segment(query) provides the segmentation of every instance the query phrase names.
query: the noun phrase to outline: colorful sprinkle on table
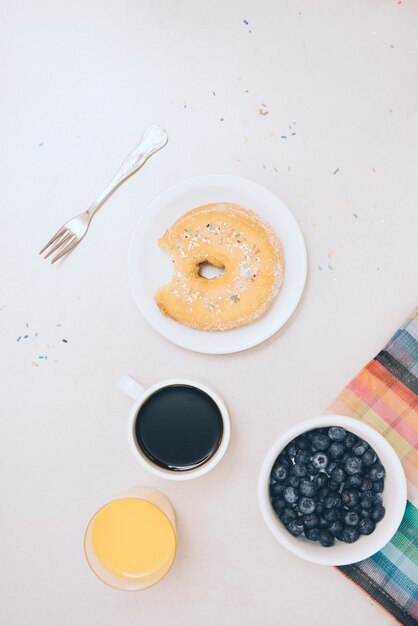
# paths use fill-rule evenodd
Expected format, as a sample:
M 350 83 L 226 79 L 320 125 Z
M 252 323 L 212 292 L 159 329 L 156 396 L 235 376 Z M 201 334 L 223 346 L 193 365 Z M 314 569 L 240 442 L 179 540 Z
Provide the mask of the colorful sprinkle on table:
M 357 219 L 358 219 L 358 214 L 354 213 L 353 212 L 353 217 Z
M 336 168 L 333 172 L 333 175 L 337 174 L 340 170 L 340 168 Z
M 248 20 L 244 19 L 243 22 L 246 26 L 247 25 L 249 24 Z

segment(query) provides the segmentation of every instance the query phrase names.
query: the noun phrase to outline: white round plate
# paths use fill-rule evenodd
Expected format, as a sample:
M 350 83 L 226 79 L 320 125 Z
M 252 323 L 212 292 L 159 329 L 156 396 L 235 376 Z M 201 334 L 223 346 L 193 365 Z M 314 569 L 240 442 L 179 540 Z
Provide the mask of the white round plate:
M 307 257 L 305 244 L 298 224 L 290 211 L 276 195 L 261 186 L 247 179 L 226 175 L 204 175 L 182 181 L 169 188 L 156 197 L 147 208 L 136 225 L 130 243 L 128 255 L 128 267 L 129 281 L 135 301 L 146 321 L 158 332 L 168 340 L 184 348 L 197 352 L 219 354 L 238 352 L 252 347 L 266 340 L 282 327 L 294 311 L 301 297 L 305 285 L 307 269 Z M 268 311 L 253 323 L 232 330 L 213 332 L 190 328 L 162 315 L 154 299 L 157 289 L 170 281 L 173 265 L 169 255 L 158 247 L 157 241 L 174 222 L 186 212 L 198 206 L 218 202 L 236 203 L 257 213 L 273 227 L 283 244 L 285 260 L 285 273 L 282 287 Z

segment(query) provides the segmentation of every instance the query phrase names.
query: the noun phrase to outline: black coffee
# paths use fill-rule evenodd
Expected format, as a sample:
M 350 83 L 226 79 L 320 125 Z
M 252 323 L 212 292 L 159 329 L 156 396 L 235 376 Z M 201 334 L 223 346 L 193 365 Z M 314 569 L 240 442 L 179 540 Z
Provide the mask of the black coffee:
M 155 464 L 163 468 L 178 471 L 188 470 L 200 466 L 213 456 L 220 444 L 223 433 L 223 423 L 221 413 L 217 405 L 211 397 L 203 391 L 195 387 L 186 385 L 171 385 L 158 390 L 148 398 L 141 407 L 136 418 L 135 431 L 138 444 L 144 454 Z

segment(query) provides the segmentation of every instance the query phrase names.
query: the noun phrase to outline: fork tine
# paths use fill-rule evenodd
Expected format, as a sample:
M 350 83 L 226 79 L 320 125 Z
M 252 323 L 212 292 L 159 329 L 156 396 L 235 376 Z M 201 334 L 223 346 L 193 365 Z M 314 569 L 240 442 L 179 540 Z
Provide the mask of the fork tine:
M 39 254 L 42 254 L 51 244 L 55 242 L 57 238 L 63 234 L 67 229 L 64 226 L 59 229 L 47 243 L 40 251 Z
M 45 259 L 49 257 L 50 255 L 69 241 L 73 235 L 67 228 L 66 232 L 59 240 L 54 247 L 52 247 L 44 257 Z
M 67 254 L 73 250 L 78 244 L 81 240 L 82 239 L 76 239 L 78 238 L 74 235 L 73 234 L 73 239 L 54 257 L 51 263 L 52 264 L 53 264 L 57 261 L 63 256 Z

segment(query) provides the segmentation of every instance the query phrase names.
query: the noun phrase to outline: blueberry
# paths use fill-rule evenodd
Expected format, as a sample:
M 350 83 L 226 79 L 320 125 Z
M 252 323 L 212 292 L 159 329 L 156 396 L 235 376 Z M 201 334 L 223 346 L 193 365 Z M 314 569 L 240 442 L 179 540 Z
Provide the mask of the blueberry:
M 359 539 L 359 533 L 357 529 L 355 528 L 345 527 L 342 531 L 339 537 L 343 542 L 348 543 L 353 543 Z
M 346 449 L 343 443 L 339 442 L 332 442 L 328 450 L 328 454 L 335 459 L 339 458 L 343 454 Z
M 329 447 L 330 443 L 329 439 L 326 434 L 316 433 L 312 438 L 312 447 L 316 450 L 320 451 L 324 451 Z
M 316 510 L 316 503 L 314 499 L 312 498 L 307 497 L 303 497 L 299 499 L 298 505 L 299 511 L 304 515 L 308 515 L 312 513 Z
M 330 490 L 326 487 L 324 487 L 319 490 L 317 495 L 318 497 L 319 502 L 324 502 L 326 498 L 330 493 Z
M 288 445 L 285 449 L 285 451 L 290 459 L 293 459 L 296 455 L 298 451 L 298 447 L 295 441 L 290 442 Z
M 372 491 L 375 493 L 379 494 L 383 492 L 384 488 L 384 481 L 382 480 L 376 480 L 378 481 L 374 481 L 373 484 Z
M 384 466 L 379 463 L 377 463 L 370 466 L 369 471 L 369 476 L 372 481 L 375 481 L 381 479 L 385 476 L 385 471 Z
M 371 516 L 372 520 L 376 523 L 382 520 L 385 515 L 385 508 L 381 505 L 376 505 L 372 510 Z
M 270 495 L 272 499 L 277 497 L 282 495 L 281 494 L 283 493 L 284 487 L 282 483 L 281 483 L 275 482 L 277 483 L 272 483 L 270 486 Z
M 361 519 L 362 518 L 370 518 L 371 516 L 371 510 L 369 509 L 362 509 L 360 512 Z
M 372 489 L 373 483 L 369 478 L 365 478 L 362 483 L 360 487 L 360 489 L 362 492 L 371 491 Z
M 332 491 L 339 491 L 341 484 L 335 480 L 331 479 L 327 484 L 327 487 Z
M 296 503 L 298 499 L 299 496 L 297 491 L 295 487 L 291 486 L 287 486 L 289 487 L 286 487 L 283 493 L 285 499 L 287 503 L 292 504 Z
M 369 518 L 364 518 L 360 520 L 358 529 L 359 529 L 360 534 L 364 535 L 368 535 L 372 533 L 375 529 L 375 523 Z
M 317 508 L 316 511 L 318 515 L 322 515 L 322 512 L 323 514 L 325 508 L 323 504 L 323 502 L 319 502 L 318 500 L 317 504 Z
M 369 445 L 367 442 L 363 440 L 358 440 L 360 441 L 356 442 L 352 448 L 353 453 L 358 456 L 362 456 L 365 452 L 368 449 Z
M 280 514 L 283 509 L 287 506 L 287 504 L 285 500 L 281 498 L 277 498 L 272 501 L 272 506 L 276 513 L 279 514 Z
M 339 442 L 343 441 L 346 438 L 347 434 L 346 430 L 344 428 L 337 426 L 333 426 L 328 429 L 328 436 L 331 440 Z
M 313 465 L 311 461 L 308 461 L 306 465 L 307 467 L 308 473 L 310 476 L 314 476 L 318 474 L 320 470 Z
M 336 537 L 339 536 L 342 531 L 344 527 L 342 522 L 338 519 L 331 523 L 328 529 L 331 534 Z
M 300 451 L 301 450 L 305 450 L 309 449 L 310 445 L 309 441 L 305 436 L 301 435 L 296 439 L 296 443 Z
M 321 472 L 322 473 L 319 473 L 315 476 L 313 481 L 319 490 L 320 489 L 326 486 L 328 479 L 327 475 L 325 473 Z
M 362 477 L 358 475 L 352 475 L 347 478 L 345 485 L 345 487 L 359 487 L 362 485 L 363 481 Z
M 334 469 L 338 466 L 338 463 L 334 460 L 328 463 L 327 470 L 326 470 L 329 476 L 331 474 Z
M 327 521 L 328 523 L 332 523 L 340 519 L 341 517 L 340 511 L 339 508 L 333 508 L 326 510 L 323 516 Z
M 346 448 L 342 455 L 338 458 L 340 465 L 343 465 L 346 460 L 347 460 L 352 453 L 351 450 L 347 449 Z
M 311 513 L 313 514 L 304 515 L 303 519 L 304 523 L 305 529 L 309 529 L 317 527 L 319 523 L 319 519 L 317 515 L 315 513 Z
M 306 464 L 309 459 L 310 459 L 310 455 L 309 451 L 305 450 L 301 450 L 299 451 L 298 451 L 295 457 L 295 462 L 298 464 Z
M 348 489 L 343 489 L 341 496 L 342 497 L 342 501 L 344 506 L 350 509 L 355 507 L 359 502 L 359 498 L 358 494 L 356 490 L 352 488 L 346 488 Z
M 287 485 L 285 486 L 291 486 L 297 488 L 298 488 L 299 484 L 300 484 L 300 480 L 298 477 L 294 476 L 290 476 L 287 480 L 285 484 Z
M 320 533 L 320 529 L 316 527 L 315 528 L 311 528 L 307 530 L 306 529 L 305 535 L 307 538 L 308 539 L 312 541 L 318 541 Z
M 281 510 L 279 517 L 283 524 L 287 525 L 291 520 L 296 520 L 297 516 L 296 512 L 291 508 L 287 506 L 285 508 Z
M 374 494 L 374 503 L 373 501 L 374 506 L 380 505 L 384 504 L 383 503 L 382 497 L 378 494 Z
M 328 520 L 323 516 L 321 515 L 319 518 L 319 526 L 321 529 L 325 529 L 328 528 L 329 524 Z
M 323 547 L 329 547 L 333 545 L 335 540 L 333 535 L 328 531 L 326 530 L 322 530 L 319 535 L 319 541 Z
M 365 509 L 371 509 L 374 503 L 374 495 L 372 491 L 366 491 L 361 494 L 361 498 L 360 503 L 362 508 Z
M 299 488 L 299 493 L 303 496 L 311 497 L 315 496 L 317 492 L 317 488 L 314 482 L 311 481 L 307 479 L 303 479 L 300 481 Z
M 333 480 L 340 484 L 344 482 L 346 478 L 346 474 L 343 468 L 338 466 L 332 470 L 331 475 L 332 480 Z
M 341 506 L 341 499 L 340 495 L 334 492 L 333 492 L 325 498 L 324 503 L 325 509 L 329 509 Z
M 292 466 L 291 471 L 291 473 L 295 476 L 299 478 L 306 476 L 308 472 L 305 464 L 296 463 L 296 464 Z
M 303 522 L 301 519 L 290 520 L 289 522 L 286 526 L 287 530 L 294 536 L 298 536 L 302 535 L 304 531 L 304 527 Z
M 281 462 L 278 463 L 276 462 L 271 472 L 271 476 L 274 480 L 279 481 L 285 481 L 289 474 L 288 467 Z
M 376 453 L 373 449 L 369 447 L 364 453 L 362 457 L 363 463 L 365 466 L 369 466 L 377 462 L 377 457 Z
M 347 526 L 354 527 L 358 525 L 360 520 L 360 517 L 358 513 L 354 511 L 348 511 L 344 516 L 344 522 Z
M 344 444 L 346 448 L 352 448 L 353 446 L 356 442 L 356 436 L 351 433 L 347 433 L 346 437 L 344 441 Z
M 358 474 L 362 472 L 363 466 L 363 464 L 361 460 L 358 456 L 354 456 L 350 455 L 344 464 L 344 468 L 347 473 L 347 474 L 352 475 Z
M 320 451 L 316 452 L 315 452 L 311 459 L 313 466 L 317 468 L 318 469 L 326 469 L 328 465 L 328 456 L 323 452 L 318 452 Z

